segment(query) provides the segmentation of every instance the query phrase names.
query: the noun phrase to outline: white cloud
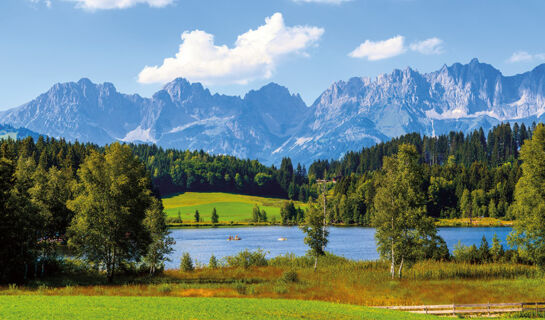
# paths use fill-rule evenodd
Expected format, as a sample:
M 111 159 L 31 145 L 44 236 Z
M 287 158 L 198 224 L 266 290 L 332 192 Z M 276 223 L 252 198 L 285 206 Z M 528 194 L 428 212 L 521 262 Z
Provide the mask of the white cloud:
M 507 61 L 511 63 L 522 62 L 528 62 L 536 60 L 545 60 L 545 54 L 543 53 L 535 54 L 531 54 L 525 51 L 517 51 L 512 54 L 512 55 Z
M 29 0 L 31 4 L 37 5 L 41 3 L 43 3 L 46 7 L 51 8 L 52 4 L 51 0 Z
M 410 50 L 418 52 L 427 55 L 433 55 L 442 54 L 443 52 L 443 48 L 442 46 L 443 42 L 441 39 L 434 37 L 435 38 L 431 38 L 421 41 L 412 43 L 410 46 Z
M 332 4 L 341 4 L 341 3 L 350 1 L 352 0 L 292 0 L 293 2 L 300 3 L 315 3 Z
M 76 2 L 78 7 L 88 10 L 114 9 L 125 9 L 140 4 L 146 4 L 152 7 L 163 7 L 168 5 L 174 2 L 174 0 L 67 0 L 69 1 Z
M 405 37 L 398 35 L 389 39 L 381 41 L 375 41 L 367 40 L 347 55 L 354 58 L 366 58 L 370 61 L 375 61 L 394 57 L 403 54 L 409 50 L 417 52 L 425 55 L 440 54 L 444 53 L 443 46 L 443 41 L 436 37 L 427 39 L 422 41 L 413 42 L 408 48 L 405 44 Z
M 376 42 L 368 40 L 358 46 L 356 49 L 349 53 L 349 56 L 355 58 L 366 58 L 370 61 L 380 60 L 389 58 L 403 54 L 406 50 L 404 43 L 404 37 L 399 35 L 392 38 L 382 41 L 376 41 Z
M 280 59 L 287 55 L 297 53 L 305 55 L 305 50 L 317 42 L 325 30 L 321 28 L 308 26 L 299 26 L 289 27 L 284 24 L 282 13 L 276 13 L 265 19 L 265 24 L 238 36 L 235 45 L 231 48 L 226 45 L 215 45 L 213 35 L 200 30 L 185 32 L 181 35 L 182 42 L 175 57 L 164 59 L 161 66 L 147 66 L 139 73 L 138 81 L 142 83 L 164 83 L 183 76 L 191 81 L 198 81 L 207 84 L 226 83 L 238 83 L 243 84 L 255 79 L 270 78 Z

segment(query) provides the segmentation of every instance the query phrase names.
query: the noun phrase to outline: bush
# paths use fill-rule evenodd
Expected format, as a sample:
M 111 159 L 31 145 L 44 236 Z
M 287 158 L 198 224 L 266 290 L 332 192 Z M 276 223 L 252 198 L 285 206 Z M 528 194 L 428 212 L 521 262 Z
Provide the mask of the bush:
M 181 219 L 177 217 L 167 217 L 166 219 L 166 223 L 169 224 L 181 224 L 183 222 L 182 219 Z
M 193 262 L 188 252 L 184 253 L 181 260 L 180 269 L 186 272 L 189 272 L 194 270 L 194 267 Z
M 254 266 L 267 266 L 268 263 L 265 257 L 266 253 L 260 249 L 256 251 L 250 251 L 246 249 L 234 256 L 227 256 L 225 259 L 228 266 L 233 267 L 239 267 L 248 268 Z
M 237 282 L 235 285 L 235 289 L 239 294 L 244 295 L 247 293 L 247 287 L 245 283 L 241 282 Z
M 210 258 L 209 263 L 209 268 L 215 269 L 218 268 L 218 262 L 215 256 L 213 254 Z
M 482 262 L 480 260 L 478 249 L 475 245 L 468 246 L 462 245 L 460 241 L 455 245 L 453 252 L 453 257 L 456 262 L 460 262 L 469 263 L 473 264 Z
M 163 283 L 163 284 L 158 285 L 157 290 L 160 293 L 167 294 L 171 292 L 172 292 L 172 285 L 167 283 Z
M 284 272 L 281 279 L 285 282 L 290 283 L 294 283 L 299 281 L 298 275 L 296 271 L 294 270 L 291 270 Z

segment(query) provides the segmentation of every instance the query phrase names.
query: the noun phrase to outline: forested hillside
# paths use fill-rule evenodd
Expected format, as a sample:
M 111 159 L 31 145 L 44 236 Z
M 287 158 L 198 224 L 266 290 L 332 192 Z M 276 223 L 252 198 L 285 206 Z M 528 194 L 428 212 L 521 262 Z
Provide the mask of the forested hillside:
M 211 155 L 203 151 L 165 149 L 152 145 L 129 145 L 134 153 L 147 167 L 157 193 L 163 195 L 189 191 L 205 192 L 212 191 L 276 197 L 304 201 L 317 198 L 319 193 L 316 179 L 336 180 L 333 200 L 328 202 L 332 210 L 331 222 L 368 225 L 373 206 L 372 202 L 384 156 L 394 155 L 401 144 L 413 144 L 420 155 L 420 162 L 426 175 L 427 207 L 429 216 L 446 218 L 487 216 L 503 218 L 509 215 L 509 208 L 513 201 L 513 190 L 521 174 L 518 151 L 525 140 L 531 137 L 534 126 L 503 124 L 493 128 L 487 135 L 482 129 L 468 135 L 458 132 L 432 137 L 410 134 L 355 152 L 348 153 L 340 160 L 322 160 L 314 162 L 308 170 L 299 164 L 294 165 L 289 158 L 284 158 L 279 168 L 266 166 L 255 160 L 244 159 L 223 155 Z M 32 158 L 35 164 L 47 170 L 52 167 L 63 169 L 66 175 L 75 177 L 76 171 L 87 155 L 93 150 L 103 151 L 103 147 L 41 137 L 36 142 L 30 138 L 19 140 L 3 140 L 0 151 L 2 156 L 15 162 L 19 157 Z
M 373 206 L 373 197 L 380 179 L 383 157 L 395 154 L 402 143 L 414 145 L 421 157 L 421 163 L 425 176 L 425 188 L 427 192 L 427 214 L 434 217 L 450 218 L 487 216 L 501 218 L 510 217 L 510 207 L 513 201 L 514 188 L 521 175 L 519 156 L 519 149 L 526 139 L 531 137 L 535 125 L 531 127 L 503 124 L 493 128 L 486 136 L 482 129 L 465 136 L 461 133 L 452 132 L 448 135 L 443 135 L 436 137 L 422 137 L 417 134 L 409 134 L 358 152 L 351 152 L 338 161 L 320 161 L 313 163 L 309 169 L 309 176 L 321 179 L 338 179 L 334 191 L 334 199 L 330 202 L 333 222 L 368 224 Z

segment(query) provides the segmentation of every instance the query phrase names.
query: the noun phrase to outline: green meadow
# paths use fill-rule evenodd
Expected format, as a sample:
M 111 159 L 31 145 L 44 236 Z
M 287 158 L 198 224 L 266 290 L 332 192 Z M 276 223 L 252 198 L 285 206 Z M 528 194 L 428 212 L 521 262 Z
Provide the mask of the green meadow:
M 194 215 L 198 209 L 203 222 L 210 222 L 213 208 L 216 208 L 219 218 L 220 223 L 241 223 L 250 222 L 252 215 L 252 210 L 255 205 L 259 205 L 260 209 L 265 210 L 269 221 L 274 218 L 277 222 L 281 220 L 280 213 L 280 207 L 288 200 L 283 199 L 262 197 L 227 193 L 209 193 L 188 192 L 162 199 L 165 210 L 169 217 L 178 217 L 178 211 L 184 223 L 195 222 Z M 305 206 L 301 203 L 296 203 L 296 206 Z
M 168 319 L 303 319 L 386 319 L 432 319 L 432 317 L 344 304 L 337 304 L 328 302 L 273 299 L 258 299 L 242 298 L 238 299 L 220 298 L 187 298 L 165 297 L 131 297 L 109 296 L 4 296 L 0 297 L 0 319 L 54 319 L 58 320 L 69 319 Z

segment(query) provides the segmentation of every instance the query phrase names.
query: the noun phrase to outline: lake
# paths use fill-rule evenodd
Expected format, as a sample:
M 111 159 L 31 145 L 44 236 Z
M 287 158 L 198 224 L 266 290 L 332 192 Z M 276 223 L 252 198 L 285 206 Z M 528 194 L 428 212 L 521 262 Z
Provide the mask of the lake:
M 297 255 L 305 255 L 309 248 L 303 243 L 304 233 L 297 227 L 272 226 L 268 227 L 214 228 L 180 229 L 171 229 L 171 235 L 176 242 L 173 253 L 170 257 L 172 261 L 167 263 L 166 268 L 178 268 L 181 256 L 184 252 L 189 252 L 194 261 L 206 264 L 213 253 L 218 259 L 235 254 L 245 249 L 254 250 L 261 248 L 267 253 L 268 258 L 289 253 L 293 253 Z M 326 248 L 328 252 L 356 260 L 373 260 L 378 259 L 374 236 L 375 230 L 371 228 L 355 227 L 329 227 L 329 242 Z M 492 238 L 495 232 L 504 246 L 507 247 L 506 238 L 512 229 L 508 227 L 479 227 L 465 228 L 458 227 L 454 228 L 439 228 L 438 233 L 446 242 L 451 251 L 460 240 L 463 245 L 476 244 L 478 247 L 484 234 L 491 246 Z M 237 235 L 243 240 L 237 241 L 227 241 L 228 235 Z M 278 241 L 282 237 L 287 238 L 287 241 Z

